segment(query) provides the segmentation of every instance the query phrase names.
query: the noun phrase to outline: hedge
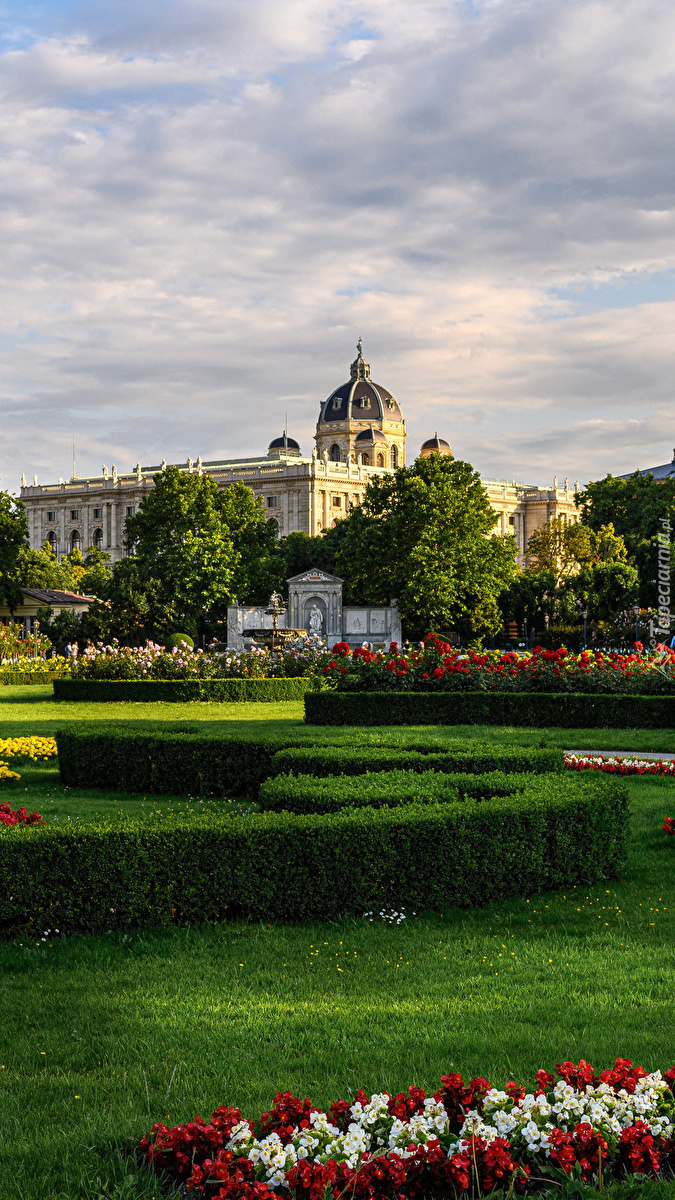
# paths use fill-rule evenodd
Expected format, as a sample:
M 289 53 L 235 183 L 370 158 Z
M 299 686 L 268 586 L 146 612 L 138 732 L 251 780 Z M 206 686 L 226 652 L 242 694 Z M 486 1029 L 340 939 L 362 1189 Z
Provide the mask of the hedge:
M 205 815 L 119 823 L 56 825 L 5 829 L 0 838 L 0 926 L 9 931 L 23 928 L 97 932 L 141 926 L 221 920 L 227 916 L 270 921 L 331 920 L 385 906 L 441 910 L 451 905 L 474 906 L 578 883 L 589 884 L 615 875 L 622 862 L 627 806 L 625 787 L 613 779 L 580 777 L 539 779 L 527 801 L 512 795 L 477 804 L 472 802 L 362 810 L 315 816 L 269 813 L 234 817 Z
M 5 685 L 24 685 L 47 684 L 51 682 L 55 682 L 59 677 L 53 673 L 22 671 L 4 672 L 0 671 L 0 686 Z
M 315 725 L 345 725 L 361 727 L 371 725 L 443 725 L 468 724 L 576 728 L 675 728 L 675 696 L 605 695 L 542 693 L 465 692 L 461 693 L 364 692 L 345 693 L 327 692 L 305 694 L 305 722 Z
M 273 756 L 282 748 L 293 743 L 294 738 L 216 737 L 198 733 L 183 733 L 171 730 L 121 730 L 117 727 L 96 731 L 67 729 L 56 732 L 61 781 L 68 787 L 92 787 L 115 791 L 178 795 L 257 795 L 259 784 L 271 773 Z
M 295 746 L 278 751 L 272 759 L 271 770 L 272 775 L 291 773 L 321 777 L 336 775 L 360 775 L 370 772 L 392 771 L 396 769 L 421 772 L 429 771 L 482 773 L 500 771 L 542 773 L 563 772 L 565 755 L 563 750 L 520 747 L 496 747 L 476 745 L 466 750 L 453 749 L 446 751 L 421 749 L 413 744 L 410 748 L 362 747 L 336 745 L 323 747 L 319 750 L 313 746 Z
M 524 775 L 511 775 L 496 771 L 485 774 L 447 773 L 430 770 L 422 773 L 405 769 L 355 776 L 348 775 L 327 777 L 282 775 L 263 781 L 260 788 L 259 804 L 262 811 L 286 811 L 296 813 L 329 813 L 345 808 L 375 807 L 379 808 L 413 804 L 435 804 L 461 801 L 467 798 L 481 800 L 533 791 L 532 782 Z
M 311 678 L 247 679 L 230 678 L 224 679 L 152 680 L 122 680 L 54 679 L 54 700 L 113 702 L 125 701 L 140 702 L 155 701 L 172 702 L 206 701 L 219 702 L 267 702 L 300 700 L 313 685 Z

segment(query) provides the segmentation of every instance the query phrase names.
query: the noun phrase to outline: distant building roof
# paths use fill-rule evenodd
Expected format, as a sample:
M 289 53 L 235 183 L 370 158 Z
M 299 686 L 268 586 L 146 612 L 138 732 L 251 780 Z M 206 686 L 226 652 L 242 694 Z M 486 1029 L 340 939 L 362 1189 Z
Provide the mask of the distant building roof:
M 670 478 L 675 478 L 675 450 L 674 448 L 672 461 L 666 464 L 649 468 L 642 469 L 637 472 L 640 477 L 651 475 L 656 481 L 663 481 Z M 621 479 L 627 479 L 636 472 L 630 472 L 617 477 Z
M 74 604 L 88 604 L 95 598 L 91 596 L 53 589 L 41 589 L 21 588 L 23 595 L 37 601 L 46 606 L 70 606 Z

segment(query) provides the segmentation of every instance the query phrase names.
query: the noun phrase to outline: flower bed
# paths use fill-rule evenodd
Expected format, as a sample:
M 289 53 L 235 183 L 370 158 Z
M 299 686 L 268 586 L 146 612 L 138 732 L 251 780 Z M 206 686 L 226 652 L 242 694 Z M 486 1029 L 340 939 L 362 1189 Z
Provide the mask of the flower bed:
M 323 676 L 341 691 L 486 692 L 509 692 L 675 695 L 675 653 L 662 645 L 652 653 L 644 653 L 640 643 L 636 643 L 634 651 L 626 654 L 585 651 L 574 655 L 564 648 L 549 651 L 537 646 L 531 653 L 488 651 L 478 653 L 453 649 L 434 635 L 429 635 L 418 648 L 401 647 L 392 642 L 388 651 L 373 651 L 360 647 L 352 649 L 344 641 L 334 645 L 331 659 L 321 667 Z
M 0 803 L 0 824 L 4 826 L 27 826 L 40 824 L 44 823 L 44 819 L 39 812 L 28 813 L 25 807 L 16 810 L 11 808 L 10 803 Z
M 671 836 L 675 836 L 675 817 L 667 817 L 664 822 L 662 829 L 666 833 Z
M 121 646 L 115 638 L 110 644 L 100 642 L 87 648 L 72 665 L 72 678 L 78 680 L 135 681 L 158 680 L 239 680 L 307 677 L 316 674 L 320 666 L 330 658 L 322 643 L 313 636 L 289 642 L 273 659 L 267 648 L 254 648 L 244 653 L 228 650 L 223 652 L 195 650 L 186 643 L 167 649 L 163 646 L 149 641 L 142 647 Z
M 57 746 L 55 738 L 36 736 L 12 737 L 4 739 L 0 738 L 0 755 L 9 758 L 14 757 L 36 761 L 45 761 L 57 755 Z
M 675 776 L 675 760 L 659 760 L 597 755 L 583 755 L 565 754 L 565 767 L 570 770 L 581 771 L 587 770 L 604 772 L 613 774 L 630 775 L 637 774 L 644 775 Z
M 170 1128 L 159 1122 L 139 1142 L 146 1161 L 154 1170 L 191 1194 L 210 1200 L 272 1200 L 279 1195 L 314 1200 L 331 1195 L 363 1200 L 422 1200 L 502 1190 L 510 1194 L 537 1191 L 572 1176 L 601 1185 L 633 1175 L 672 1178 L 675 1167 L 675 1070 L 651 1072 L 619 1057 L 612 1068 L 597 1074 L 586 1061 L 556 1063 L 557 1077 L 541 1068 L 529 1089 L 511 1081 L 501 1091 L 479 1076 L 465 1083 L 460 1073 L 442 1076 L 440 1088 L 431 1097 L 414 1085 L 398 1095 L 357 1093 L 352 1101 L 336 1100 L 325 1112 L 288 1092 L 276 1094 L 273 1107 L 254 1124 L 236 1108 L 221 1106 L 207 1122 L 198 1116 L 186 1125 Z

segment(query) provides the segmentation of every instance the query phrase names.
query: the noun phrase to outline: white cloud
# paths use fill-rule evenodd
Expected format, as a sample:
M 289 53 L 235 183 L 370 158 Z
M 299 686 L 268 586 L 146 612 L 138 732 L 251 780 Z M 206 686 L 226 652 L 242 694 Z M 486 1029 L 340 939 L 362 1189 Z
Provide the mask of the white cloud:
M 46 479 L 68 471 L 71 431 L 78 433 L 80 470 L 168 458 L 234 456 L 263 449 L 285 420 L 308 452 L 320 400 L 343 378 L 360 332 L 374 372 L 403 401 L 413 450 L 435 428 L 488 475 L 503 477 L 591 476 L 668 459 L 672 442 L 673 301 L 610 307 L 603 286 L 632 276 L 660 278 L 675 267 L 672 159 L 675 13 L 654 0 L 588 4 L 579 0 L 513 0 L 469 5 L 406 0 L 288 0 L 196 0 L 170 4 L 141 0 L 134 6 L 88 4 L 59 36 L 38 30 L 33 44 L 0 55 L 0 238 L 4 247 L 0 309 L 0 476 L 14 487 L 21 469 Z M 588 283 L 579 306 L 575 284 Z

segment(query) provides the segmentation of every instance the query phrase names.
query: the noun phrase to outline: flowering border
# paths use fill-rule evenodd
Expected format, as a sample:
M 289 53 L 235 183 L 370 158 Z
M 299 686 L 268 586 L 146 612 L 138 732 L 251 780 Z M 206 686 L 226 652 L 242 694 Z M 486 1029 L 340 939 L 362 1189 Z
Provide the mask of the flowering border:
M 611 756 L 565 754 L 565 768 L 578 771 L 589 770 L 600 771 L 616 774 L 663 775 L 675 777 L 675 760 L 664 759 L 658 760 Z
M 356 1200 L 416 1200 L 451 1197 L 499 1189 L 522 1194 L 571 1175 L 591 1183 L 638 1174 L 661 1177 L 675 1175 L 675 1066 L 662 1075 L 617 1057 L 614 1067 L 597 1074 L 587 1061 L 556 1063 L 556 1076 L 540 1068 L 530 1091 L 511 1081 L 501 1091 L 479 1076 L 465 1084 L 460 1073 L 443 1076 L 440 1089 L 431 1097 L 412 1085 L 406 1093 L 367 1095 L 362 1089 L 351 1102 L 337 1100 L 325 1112 L 287 1092 L 276 1094 L 273 1107 L 255 1124 L 235 1108 L 220 1106 L 206 1123 L 199 1115 L 186 1125 L 170 1128 L 159 1122 L 139 1145 L 148 1164 L 190 1194 L 210 1200 L 274 1200 L 279 1196 L 319 1200 L 344 1196 Z

